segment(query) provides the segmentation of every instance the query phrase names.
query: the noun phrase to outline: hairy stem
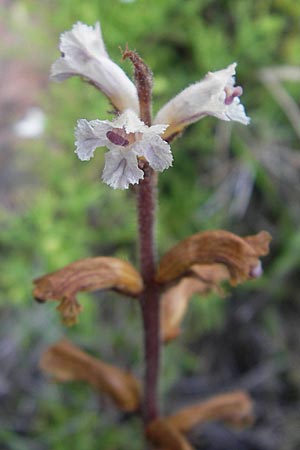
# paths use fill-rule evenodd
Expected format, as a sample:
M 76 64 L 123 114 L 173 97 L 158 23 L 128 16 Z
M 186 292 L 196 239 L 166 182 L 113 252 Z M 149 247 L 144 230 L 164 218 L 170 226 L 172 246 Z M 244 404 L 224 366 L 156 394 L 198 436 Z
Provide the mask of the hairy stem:
M 155 250 L 154 233 L 155 217 L 156 197 L 155 174 L 148 165 L 144 170 L 145 174 L 144 179 L 139 183 L 137 198 L 138 206 L 139 234 L 140 267 L 145 286 L 145 289 L 140 298 L 142 311 L 144 330 L 145 360 L 144 394 L 143 407 L 143 419 L 146 424 L 158 416 L 158 410 L 157 393 L 159 370 L 160 340 L 159 298 L 159 291 L 154 279 L 155 275 Z

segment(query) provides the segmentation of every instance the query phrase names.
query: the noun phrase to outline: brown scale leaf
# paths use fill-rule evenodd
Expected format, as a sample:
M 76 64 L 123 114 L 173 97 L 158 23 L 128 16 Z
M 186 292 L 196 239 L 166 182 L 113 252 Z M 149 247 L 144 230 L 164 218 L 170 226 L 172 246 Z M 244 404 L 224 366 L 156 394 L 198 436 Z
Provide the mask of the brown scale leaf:
M 165 254 L 161 259 L 156 277 L 158 283 L 165 284 L 176 280 L 186 275 L 190 270 L 193 265 L 224 264 L 227 268 L 230 274 L 230 283 L 234 285 L 260 275 L 261 269 L 259 257 L 266 255 L 269 250 L 269 244 L 271 237 L 268 232 L 262 231 L 256 235 L 243 238 L 224 230 L 200 232 L 182 241 Z
M 170 423 L 164 419 L 159 418 L 151 422 L 146 429 L 146 436 L 149 441 L 155 445 L 156 450 L 193 450 L 193 448 L 182 434 L 176 430 L 176 428 Z
M 69 326 L 77 322 L 77 318 L 82 309 L 77 301 L 76 296 L 77 292 L 94 291 L 102 289 L 113 289 L 130 296 L 135 297 L 139 295 L 143 289 L 143 282 L 139 273 L 135 270 L 133 266 L 127 262 L 114 257 L 97 257 L 93 258 L 86 258 L 72 263 L 59 270 L 34 280 L 35 287 L 33 293 L 34 298 L 38 301 L 43 302 L 47 300 L 56 300 L 60 302 L 58 309 L 62 316 L 63 322 Z
M 248 394 L 243 391 L 236 391 L 229 393 L 215 396 L 205 401 L 185 408 L 172 415 L 165 418 L 165 420 L 177 430 L 182 433 L 187 433 L 194 427 L 208 421 L 223 421 L 230 425 L 241 427 L 252 424 L 254 420 L 253 411 L 253 404 Z
M 222 421 L 232 426 L 240 426 L 251 425 L 253 422 L 253 404 L 249 396 L 243 390 L 215 396 L 205 401 L 185 408 L 172 415 L 157 419 L 151 422 L 146 429 L 146 437 L 151 442 L 160 450 L 194 450 L 186 439 L 185 434 L 189 432 L 196 426 L 209 421 Z
M 185 314 L 192 296 L 197 293 L 202 294 L 207 294 L 212 291 L 216 291 L 222 295 L 223 295 L 223 290 L 217 285 L 221 282 L 230 278 L 230 275 L 225 265 L 219 264 L 213 264 L 211 265 L 195 265 L 191 267 L 191 269 L 193 276 L 182 278 L 178 283 L 167 290 L 161 297 L 161 319 L 162 341 L 167 342 L 176 338 L 180 333 L 180 326 Z
M 60 382 L 75 381 L 82 381 L 87 383 L 97 390 L 108 395 L 119 408 L 125 411 L 133 411 L 137 410 L 140 404 L 140 387 L 138 382 L 133 375 L 128 372 L 103 362 L 87 354 L 68 341 L 63 339 L 45 351 L 40 360 L 40 367 L 42 371 L 54 377 L 54 379 Z

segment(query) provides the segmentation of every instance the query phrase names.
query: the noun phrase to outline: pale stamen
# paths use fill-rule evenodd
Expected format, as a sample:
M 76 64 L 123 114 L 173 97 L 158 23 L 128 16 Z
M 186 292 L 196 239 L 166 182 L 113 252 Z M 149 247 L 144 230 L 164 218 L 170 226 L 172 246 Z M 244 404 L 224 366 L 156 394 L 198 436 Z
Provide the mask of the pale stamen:
M 225 92 L 226 96 L 225 101 L 224 100 L 225 105 L 231 105 L 235 97 L 239 97 L 243 94 L 243 90 L 241 86 L 237 86 L 232 88 L 230 87 L 225 87 Z
M 251 278 L 258 278 L 262 276 L 263 272 L 262 265 L 260 261 L 259 262 L 256 267 L 252 267 L 249 274 Z
M 127 139 L 123 136 L 122 135 L 110 130 L 106 134 L 107 137 L 113 144 L 125 147 L 129 144 L 129 140 Z
M 110 140 L 109 141 L 116 145 L 123 146 L 121 147 L 126 147 L 133 144 L 137 141 L 140 140 L 140 133 L 132 133 L 134 132 L 126 133 L 126 131 L 122 128 L 116 128 L 112 130 L 111 130 L 106 133 L 106 137 Z

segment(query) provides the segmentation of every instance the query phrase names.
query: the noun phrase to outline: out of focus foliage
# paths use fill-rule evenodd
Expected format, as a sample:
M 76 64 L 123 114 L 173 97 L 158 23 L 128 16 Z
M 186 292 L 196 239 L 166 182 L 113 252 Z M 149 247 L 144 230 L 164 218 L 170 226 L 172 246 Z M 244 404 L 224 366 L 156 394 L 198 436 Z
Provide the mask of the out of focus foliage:
M 260 69 L 268 67 L 299 65 L 300 43 L 300 11 L 298 3 L 291 0 L 260 1 L 226 0 L 221 2 L 213 0 L 138 0 L 134 1 L 100 0 L 45 0 L 40 4 L 32 0 L 7 2 L 8 6 L 0 6 L 0 14 L 19 39 L 13 51 L 3 48 L 3 57 L 30 61 L 46 74 L 50 65 L 58 56 L 58 36 L 78 20 L 92 25 L 99 19 L 110 56 L 117 62 L 121 61 L 120 47 L 136 49 L 153 70 L 155 111 L 180 90 L 203 77 L 207 71 L 220 69 L 234 61 L 238 61 L 237 80 L 244 88 L 243 102 L 253 122 L 248 128 L 207 118 L 192 126 L 173 145 L 174 167 L 160 176 L 159 224 L 157 241 L 160 255 L 177 241 L 196 231 L 208 228 L 226 228 L 246 235 L 266 228 L 274 237 L 272 256 L 266 266 L 267 274 L 262 282 L 245 286 L 240 292 L 259 287 L 274 294 L 274 284 L 269 280 L 276 280 L 278 300 L 293 294 L 288 284 L 300 260 L 299 203 L 296 198 L 299 193 L 299 139 L 283 109 L 259 78 Z M 31 279 L 79 258 L 91 255 L 111 255 L 128 258 L 136 264 L 136 231 L 134 192 L 112 190 L 100 181 L 104 152 L 100 149 L 89 163 L 81 163 L 74 154 L 74 126 L 78 118 L 109 118 L 109 105 L 97 90 L 77 79 L 71 79 L 61 84 L 52 84 L 41 94 L 40 103 L 47 116 L 47 132 L 38 140 L 17 140 L 13 154 L 12 186 L 7 193 L 9 200 L 1 207 L 0 262 L 1 308 L 10 325 L 0 331 L 14 333 L 22 367 L 35 362 L 25 356 L 30 352 L 29 343 L 39 350 L 65 333 L 108 361 L 131 366 L 141 376 L 141 335 L 138 308 L 115 295 L 82 296 L 86 313 L 78 326 L 70 330 L 63 330 L 53 307 L 33 305 L 31 295 Z M 20 417 L 29 408 L 30 419 L 25 432 L 17 420 L 1 419 L 0 446 L 13 450 L 32 449 L 116 450 L 142 448 L 134 423 L 124 421 L 112 410 L 107 414 L 102 404 L 100 417 L 98 399 L 81 387 L 48 385 L 39 378 L 36 392 L 33 385 L 27 393 L 35 404 L 33 411 L 23 398 L 22 388 L 15 393 L 15 416 Z M 197 355 L 184 350 L 183 339 L 187 343 L 206 330 L 222 326 L 226 312 L 226 300 L 212 298 L 205 301 L 195 301 L 187 319 L 188 333 L 166 351 L 162 388 L 165 392 L 180 374 L 200 370 Z M 300 103 L 300 80 L 283 82 L 286 93 Z M 272 330 L 278 314 L 275 306 L 270 308 L 266 319 Z M 131 75 L 131 66 L 127 61 L 121 65 Z M 117 434 L 112 421 L 119 422 Z M 32 380 L 39 376 L 33 368 Z M 10 407 L 7 401 L 3 410 L 8 411 Z

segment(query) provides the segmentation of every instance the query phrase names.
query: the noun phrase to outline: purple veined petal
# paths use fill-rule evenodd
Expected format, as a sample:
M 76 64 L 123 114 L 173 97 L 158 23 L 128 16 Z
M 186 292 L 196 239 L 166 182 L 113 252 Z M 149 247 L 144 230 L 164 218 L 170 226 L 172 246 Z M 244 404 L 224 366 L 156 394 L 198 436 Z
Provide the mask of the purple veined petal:
M 137 155 L 145 157 L 146 159 L 154 170 L 161 172 L 168 168 L 172 166 L 173 156 L 170 147 L 171 146 L 158 135 L 149 135 L 144 136 L 142 140 L 135 144 L 133 148 Z
M 136 155 L 132 151 L 122 150 L 111 150 L 105 154 L 105 164 L 102 177 L 102 180 L 107 184 L 115 189 L 127 189 L 130 184 L 137 184 L 141 178 L 142 180 L 144 176 L 143 171 L 138 167 L 138 163 Z
M 101 147 L 106 146 L 108 140 L 106 134 L 112 127 L 104 121 L 95 120 L 90 122 L 85 119 L 78 120 L 75 132 L 76 141 L 75 142 L 76 148 L 75 152 L 80 160 L 87 161 L 91 159 L 94 155 L 94 151 L 97 147 Z

